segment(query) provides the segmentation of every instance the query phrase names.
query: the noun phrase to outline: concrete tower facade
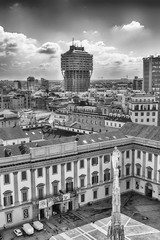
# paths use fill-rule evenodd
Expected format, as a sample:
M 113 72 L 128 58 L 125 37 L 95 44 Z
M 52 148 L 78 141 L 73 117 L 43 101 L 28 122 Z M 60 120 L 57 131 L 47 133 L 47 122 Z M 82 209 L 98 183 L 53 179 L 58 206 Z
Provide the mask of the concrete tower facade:
M 69 50 L 65 53 L 61 55 L 61 69 L 64 79 L 64 85 L 65 91 L 78 92 L 83 92 L 88 91 L 88 89 L 90 85 L 90 79 L 92 74 L 93 68 L 93 55 L 92 55 L 88 53 L 84 50 L 84 47 L 78 47 L 73 44 L 75 43 L 73 43 Z
M 157 57 L 151 56 L 150 57 L 144 58 L 143 59 L 143 89 L 146 93 L 149 92 L 155 92 L 159 93 L 160 91 L 160 56 L 155 56 Z

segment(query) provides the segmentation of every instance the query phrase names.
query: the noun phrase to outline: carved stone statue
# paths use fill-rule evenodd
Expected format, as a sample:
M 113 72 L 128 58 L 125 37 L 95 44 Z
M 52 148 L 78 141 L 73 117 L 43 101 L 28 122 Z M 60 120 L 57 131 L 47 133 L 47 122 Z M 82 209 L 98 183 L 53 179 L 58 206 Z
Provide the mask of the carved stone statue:
M 111 222 L 111 226 L 109 226 L 108 232 L 108 236 L 110 240 L 124 240 L 124 228 L 121 224 L 121 220 L 120 207 L 121 206 L 120 195 L 119 176 L 120 159 L 121 155 L 119 150 L 115 146 L 112 156 L 113 175 L 113 179 L 112 196 L 112 211 Z

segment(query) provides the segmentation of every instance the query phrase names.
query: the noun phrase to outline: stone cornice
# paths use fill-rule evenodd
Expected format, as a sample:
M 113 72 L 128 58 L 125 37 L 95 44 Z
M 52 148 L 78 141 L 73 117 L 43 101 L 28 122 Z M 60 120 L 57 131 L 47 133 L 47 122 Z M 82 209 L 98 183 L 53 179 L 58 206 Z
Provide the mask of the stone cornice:
M 3 160 L 4 165 L 2 165 L 3 163 L 0 163 L 0 173 L 17 171 L 21 170 L 26 169 L 36 168 L 40 166 L 49 167 L 52 165 L 57 164 L 69 162 L 77 161 L 81 159 L 85 159 L 90 158 L 94 156 L 101 156 L 107 154 L 111 154 L 113 151 L 114 146 L 117 146 L 120 151 L 123 152 L 127 150 L 140 150 L 144 152 L 149 152 L 158 155 L 160 155 L 160 149 L 157 142 L 155 142 L 155 146 L 147 144 L 151 141 L 143 139 L 138 139 L 138 144 L 135 138 L 130 137 L 132 138 L 120 139 L 116 139 L 116 141 L 108 141 L 101 143 L 94 148 L 93 147 L 89 148 L 89 146 L 87 149 L 82 146 L 78 150 L 78 151 L 61 156 L 49 156 L 41 158 L 32 159 L 28 159 L 27 161 L 23 160 L 13 161 L 8 162 L 8 166 Z M 150 142 L 154 143 L 154 140 Z

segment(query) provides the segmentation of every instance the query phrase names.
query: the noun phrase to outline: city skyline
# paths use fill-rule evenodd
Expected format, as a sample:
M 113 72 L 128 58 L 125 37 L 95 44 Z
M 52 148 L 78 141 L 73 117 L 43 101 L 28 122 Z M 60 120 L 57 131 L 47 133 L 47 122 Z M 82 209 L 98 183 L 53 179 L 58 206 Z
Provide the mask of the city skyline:
M 74 43 L 80 46 L 82 45 L 88 53 L 93 54 L 93 72 L 92 79 L 99 79 L 118 78 L 127 77 L 132 78 L 136 75 L 142 78 L 143 74 L 143 63 L 142 58 L 151 55 L 160 54 L 159 47 L 160 36 L 159 29 L 159 21 L 160 4 L 155 0 L 149 3 L 144 0 L 129 1 L 125 0 L 117 1 L 119 0 L 93 0 L 36 0 L 32 1 L 28 0 L 19 1 L 11 0 L 6 1 L 0 0 L 0 79 L 20 79 L 24 80 L 31 75 L 37 78 L 41 77 L 54 80 L 58 79 L 62 80 L 63 78 L 60 65 L 61 53 L 64 53 L 72 43 L 72 38 L 74 37 Z

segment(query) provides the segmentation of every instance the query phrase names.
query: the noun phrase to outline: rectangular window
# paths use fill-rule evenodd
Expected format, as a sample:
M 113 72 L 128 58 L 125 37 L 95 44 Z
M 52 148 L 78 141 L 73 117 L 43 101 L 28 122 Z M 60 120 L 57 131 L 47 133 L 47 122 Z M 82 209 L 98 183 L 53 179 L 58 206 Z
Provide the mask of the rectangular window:
M 150 152 L 148 155 L 148 161 L 152 162 L 152 154 Z
M 145 113 L 141 112 L 141 116 L 144 116 L 144 114 Z
M 37 169 L 38 177 L 42 177 L 43 175 L 43 173 L 42 168 L 39 168 Z
M 137 174 L 135 175 L 140 176 L 140 167 L 137 167 Z
M 149 118 L 147 118 L 147 122 L 149 122 Z
M 93 193 L 93 199 L 97 199 L 97 190 L 94 190 Z
M 109 181 L 110 179 L 110 172 L 109 171 L 105 171 L 104 174 L 104 181 Z
M 147 172 L 147 177 L 148 179 L 152 179 L 152 172 L 153 171 L 149 170 Z
M 53 165 L 52 168 L 52 172 L 53 174 L 57 174 L 57 165 Z
M 7 223 L 11 223 L 12 221 L 12 213 L 8 213 L 6 214 L 7 222 Z
M 137 153 L 137 158 L 139 158 L 140 160 L 141 156 L 141 151 L 138 150 Z
M 130 166 L 126 166 L 126 176 L 130 175 Z
M 67 171 L 71 171 L 71 162 L 70 162 L 68 163 L 67 164 Z
M 81 202 L 85 202 L 85 194 L 81 194 Z
M 135 116 L 138 116 L 138 113 L 136 111 Z
M 4 177 L 4 184 L 9 184 L 10 182 L 9 174 L 5 174 Z
M 53 185 L 53 195 L 57 195 L 58 193 L 58 185 Z
M 28 193 L 27 195 L 27 191 L 23 191 L 25 192 L 22 192 L 22 201 L 24 202 L 28 200 L 27 197 Z
M 130 151 L 128 149 L 126 152 L 126 158 L 129 158 L 130 156 Z
M 80 168 L 84 168 L 84 160 L 80 160 Z
M 28 209 L 23 209 L 23 216 L 24 218 L 28 218 L 29 217 L 29 213 Z
M 92 184 L 97 184 L 98 182 L 98 176 L 97 175 L 93 175 L 92 178 Z
M 150 112 L 147 112 L 147 116 L 150 116 Z
M 155 122 L 155 119 L 152 119 L 152 122 Z
M 22 181 L 27 180 L 27 175 L 26 171 L 22 171 L 21 173 L 21 177 Z
M 38 188 L 38 195 L 39 199 L 42 199 L 43 197 L 43 188 Z
M 155 112 L 152 112 L 152 116 L 155 116 Z
M 11 195 L 7 195 L 5 196 L 4 197 L 4 206 L 9 206 L 13 204 L 13 196 Z
M 92 165 L 97 165 L 98 163 L 98 157 L 94 157 L 93 159 L 92 157 Z
M 66 185 L 66 194 L 68 192 L 72 192 L 73 190 L 73 182 L 67 182 Z
M 106 187 L 105 190 L 105 196 L 109 195 L 109 187 Z
M 109 163 L 110 161 L 110 155 L 108 154 L 109 155 L 104 155 L 104 163 Z
M 84 187 L 84 178 L 82 178 L 81 177 L 80 182 L 81 187 Z
M 135 119 L 135 122 L 138 122 L 138 119 Z
M 126 181 L 126 189 L 130 189 L 130 181 Z

